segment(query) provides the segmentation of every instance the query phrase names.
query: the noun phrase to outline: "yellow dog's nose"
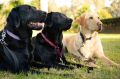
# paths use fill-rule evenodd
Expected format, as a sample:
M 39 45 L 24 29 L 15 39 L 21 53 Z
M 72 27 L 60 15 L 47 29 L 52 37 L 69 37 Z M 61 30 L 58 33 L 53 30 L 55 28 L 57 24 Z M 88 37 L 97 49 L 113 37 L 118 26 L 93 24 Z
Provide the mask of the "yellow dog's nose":
M 103 26 L 102 22 L 98 22 L 97 24 L 98 28 L 98 31 L 101 31 L 102 29 L 102 24 Z

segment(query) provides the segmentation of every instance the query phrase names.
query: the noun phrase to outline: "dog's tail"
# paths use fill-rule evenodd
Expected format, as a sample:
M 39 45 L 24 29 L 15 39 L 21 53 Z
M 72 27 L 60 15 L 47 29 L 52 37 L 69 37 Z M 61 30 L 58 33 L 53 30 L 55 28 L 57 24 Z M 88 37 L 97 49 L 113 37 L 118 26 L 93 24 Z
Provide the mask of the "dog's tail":
M 120 68 L 120 64 L 118 64 L 108 58 L 109 57 L 104 56 L 100 58 L 108 65 L 111 66 L 115 66 Z

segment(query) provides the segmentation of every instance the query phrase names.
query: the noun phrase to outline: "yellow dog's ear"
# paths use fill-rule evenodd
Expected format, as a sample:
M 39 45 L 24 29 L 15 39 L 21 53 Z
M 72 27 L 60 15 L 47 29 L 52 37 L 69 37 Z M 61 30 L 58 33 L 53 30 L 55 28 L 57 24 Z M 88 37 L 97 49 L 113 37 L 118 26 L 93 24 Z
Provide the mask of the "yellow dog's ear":
M 80 24 L 80 17 L 77 17 L 75 20 L 76 23 Z
M 85 18 L 85 14 L 82 15 L 75 20 L 75 22 L 81 25 L 81 26 L 85 26 L 86 21 Z

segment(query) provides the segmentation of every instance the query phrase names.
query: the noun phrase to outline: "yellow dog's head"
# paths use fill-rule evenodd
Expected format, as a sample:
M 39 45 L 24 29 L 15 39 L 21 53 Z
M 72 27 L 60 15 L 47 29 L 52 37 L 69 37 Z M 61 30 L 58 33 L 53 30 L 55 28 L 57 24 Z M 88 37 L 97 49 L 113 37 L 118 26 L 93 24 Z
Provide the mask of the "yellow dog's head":
M 87 29 L 91 31 L 101 31 L 102 29 L 102 25 L 103 25 L 101 21 L 100 20 L 100 19 L 96 13 L 85 13 L 83 14 L 79 17 L 76 19 L 76 22 L 80 24 L 81 26 L 82 27 Z

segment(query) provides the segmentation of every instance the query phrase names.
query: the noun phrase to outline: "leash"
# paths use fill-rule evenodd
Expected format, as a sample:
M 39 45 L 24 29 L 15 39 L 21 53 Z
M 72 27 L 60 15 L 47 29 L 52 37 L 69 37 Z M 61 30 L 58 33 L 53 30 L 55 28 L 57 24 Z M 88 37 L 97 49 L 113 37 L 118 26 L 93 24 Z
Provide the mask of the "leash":
M 2 35 L 1 34 L 2 38 L 0 40 L 1 45 L 2 44 L 5 56 L 7 56 L 5 58 L 6 62 L 10 64 L 11 66 L 12 64 L 12 68 L 14 68 L 16 72 L 19 68 L 19 63 L 17 58 L 15 54 L 13 53 L 16 53 L 12 51 L 6 46 L 8 45 L 5 41 L 6 33 L 7 32 L 3 30 Z M 8 60 L 9 60 L 9 61 L 8 62 Z
M 64 49 L 60 50 L 59 46 L 56 45 L 52 42 L 42 33 L 41 34 L 42 36 L 45 41 L 50 45 L 56 49 L 58 56 L 59 60 L 62 61 L 61 59 L 63 51 L 63 50 Z

